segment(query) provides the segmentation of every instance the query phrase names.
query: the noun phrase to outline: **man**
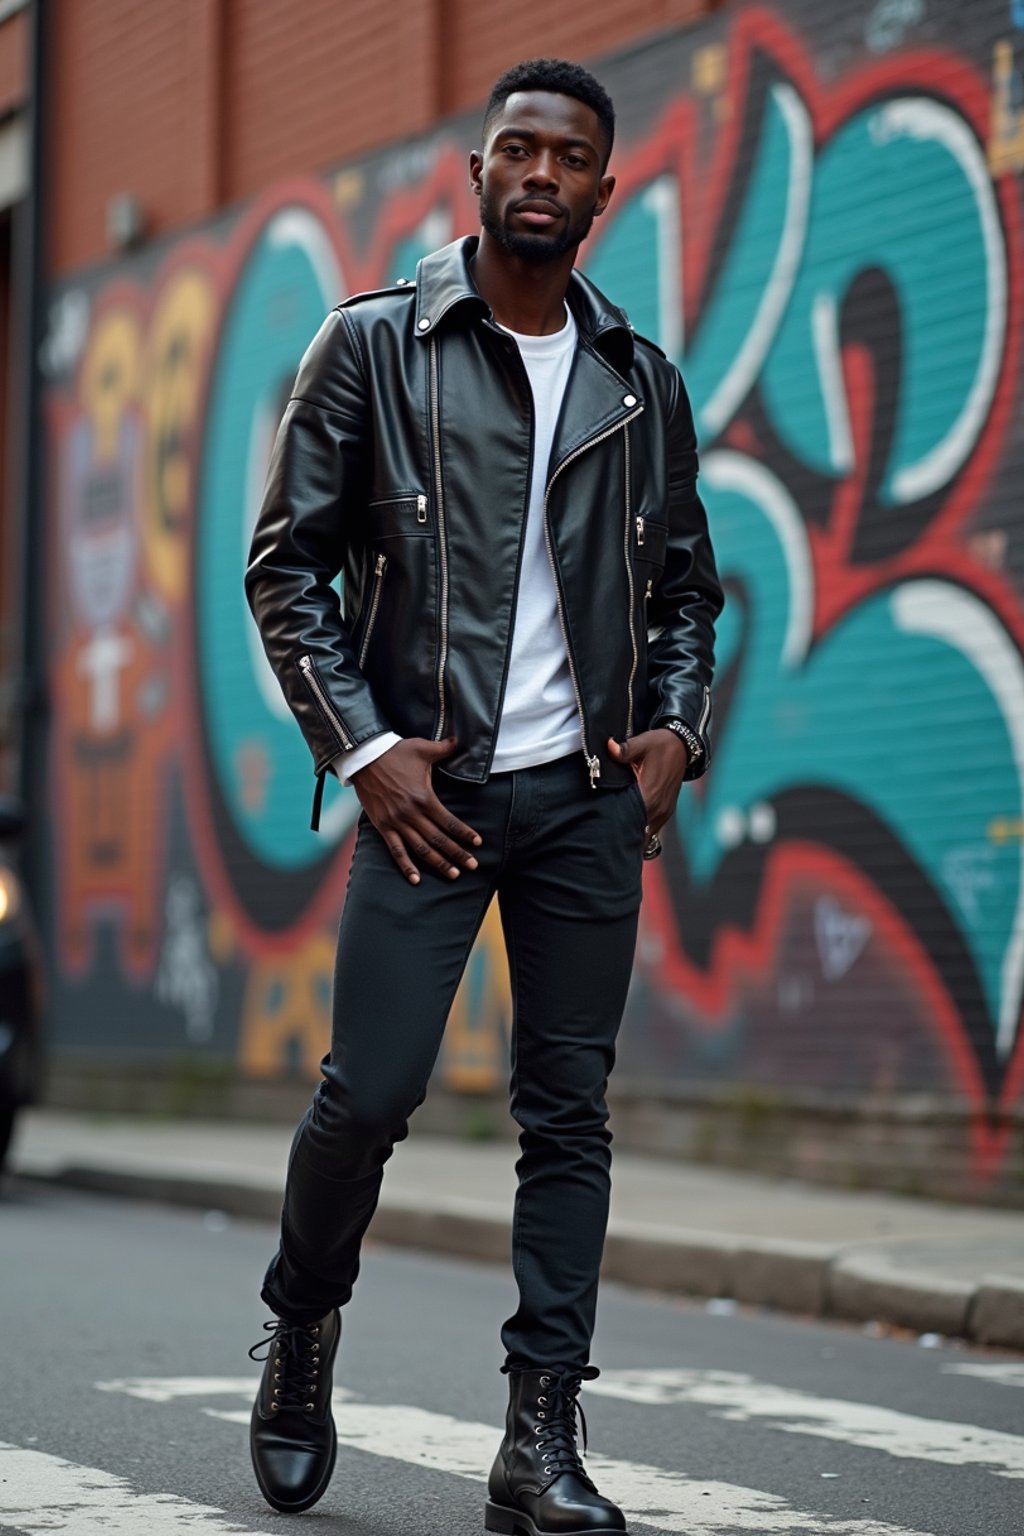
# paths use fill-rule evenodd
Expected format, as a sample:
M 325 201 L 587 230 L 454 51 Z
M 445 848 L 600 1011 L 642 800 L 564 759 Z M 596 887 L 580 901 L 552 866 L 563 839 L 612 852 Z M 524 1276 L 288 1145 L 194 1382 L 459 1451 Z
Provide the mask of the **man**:
M 316 761 L 315 826 L 326 770 L 352 784 L 362 807 L 338 946 L 332 1044 L 314 1102 L 294 1137 L 280 1239 L 261 1294 L 275 1315 L 250 1437 L 257 1481 L 274 1508 L 301 1511 L 324 1493 L 337 1447 L 330 1404 L 333 1357 L 386 1160 L 424 1094 L 457 984 L 492 895 L 499 897 L 514 999 L 511 1106 L 521 1130 L 512 1248 L 520 1305 L 501 1330 L 511 1391 L 506 1433 L 490 1476 L 485 1524 L 492 1531 L 582 1535 L 625 1529 L 622 1513 L 587 1478 L 576 1444 L 577 1394 L 588 1364 L 610 1183 L 605 1089 L 632 964 L 645 851 L 653 856 L 682 784 L 706 768 L 714 621 L 723 602 L 696 483 L 697 459 L 691 413 L 679 374 L 573 266 L 578 247 L 612 196 L 613 104 L 595 79 L 575 64 L 541 59 L 514 67 L 495 84 L 469 171 L 483 230 L 422 260 L 414 284 L 352 298 L 332 312 L 304 358 L 276 443 L 245 582 L 267 651 Z M 343 602 L 329 584 L 343 572 Z

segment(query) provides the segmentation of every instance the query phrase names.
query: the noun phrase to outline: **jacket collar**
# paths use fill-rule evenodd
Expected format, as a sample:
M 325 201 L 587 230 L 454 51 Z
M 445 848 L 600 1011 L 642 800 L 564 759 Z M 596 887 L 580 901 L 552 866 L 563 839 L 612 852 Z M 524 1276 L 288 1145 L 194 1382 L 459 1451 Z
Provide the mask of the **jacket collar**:
M 446 319 L 459 309 L 473 308 L 479 313 L 492 317 L 488 307 L 473 283 L 468 264 L 478 247 L 478 236 L 469 236 L 455 241 L 422 259 L 417 265 L 416 335 L 424 339 L 430 337 Z M 574 269 L 571 275 L 567 298 L 581 337 L 601 353 L 619 371 L 629 370 L 633 362 L 634 346 L 632 327 L 623 311 L 611 304 L 590 280 Z

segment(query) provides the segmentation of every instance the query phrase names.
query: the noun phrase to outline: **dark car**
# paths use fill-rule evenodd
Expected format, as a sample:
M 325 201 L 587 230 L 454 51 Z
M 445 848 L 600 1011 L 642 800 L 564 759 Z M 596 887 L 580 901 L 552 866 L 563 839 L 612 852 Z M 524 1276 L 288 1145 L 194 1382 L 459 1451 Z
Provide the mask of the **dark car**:
M 9 796 L 0 796 L 0 1168 L 8 1152 L 18 1108 L 37 1099 L 41 1088 L 43 1064 L 42 1031 L 43 995 L 43 972 L 41 947 L 24 885 L 13 863 L 13 847 L 23 830 L 26 821 L 21 803 Z

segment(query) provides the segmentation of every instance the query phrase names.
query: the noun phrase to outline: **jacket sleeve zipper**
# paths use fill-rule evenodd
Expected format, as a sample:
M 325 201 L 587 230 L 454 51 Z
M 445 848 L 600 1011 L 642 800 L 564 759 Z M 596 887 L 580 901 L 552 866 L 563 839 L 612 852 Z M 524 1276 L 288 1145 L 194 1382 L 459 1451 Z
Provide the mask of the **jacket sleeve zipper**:
M 570 642 L 560 581 L 555 560 L 550 526 L 549 509 L 550 494 L 556 480 L 563 470 L 583 453 L 608 438 L 642 413 L 643 405 L 639 407 L 595 437 L 583 443 L 557 465 L 546 487 L 543 506 L 545 545 L 553 576 L 559 620 L 568 659 L 571 679 L 579 717 L 583 750 L 589 773 L 591 788 L 596 788 L 600 772 L 600 759 L 590 751 L 583 704 L 576 666 Z
M 711 692 L 708 686 L 704 685 L 703 691 L 704 697 L 702 709 L 697 728 L 698 735 L 704 736 L 710 720 L 712 708 Z
M 440 441 L 439 373 L 437 337 L 432 334 L 430 342 L 430 404 L 435 484 L 437 524 L 440 571 L 440 641 L 436 681 L 438 697 L 438 720 L 434 735 L 435 740 L 443 740 L 445 729 L 445 713 L 444 676 L 447 662 L 448 640 L 448 573 L 445 519 Z
M 364 663 L 375 622 L 380 601 L 383 580 L 387 565 L 387 557 L 382 553 L 378 553 L 376 559 L 373 586 L 367 622 L 360 648 L 358 660 L 361 668 Z
M 634 685 L 638 664 L 638 648 L 635 624 L 635 592 L 630 539 L 632 515 L 631 480 L 631 444 L 628 423 L 624 429 L 624 468 L 625 514 L 624 552 L 629 592 L 629 629 L 632 652 L 632 663 L 627 686 L 628 708 L 625 736 L 628 740 L 633 731 L 634 707 Z M 643 518 L 637 515 L 636 522 L 639 544 L 643 543 Z
M 308 654 L 300 657 L 298 664 L 305 680 L 310 689 L 326 723 L 339 742 L 343 750 L 350 750 L 355 744 L 332 705 L 320 680 L 312 657 Z

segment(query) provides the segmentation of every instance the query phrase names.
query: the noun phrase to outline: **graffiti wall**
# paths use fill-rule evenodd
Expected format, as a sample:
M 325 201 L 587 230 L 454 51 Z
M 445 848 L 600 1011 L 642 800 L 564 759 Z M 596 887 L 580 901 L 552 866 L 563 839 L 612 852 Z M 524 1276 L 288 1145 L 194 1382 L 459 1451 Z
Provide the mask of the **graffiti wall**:
M 726 6 L 713 22 L 603 63 L 620 115 L 615 201 L 585 252 L 585 269 L 684 369 L 699 425 L 703 487 L 728 598 L 721 625 L 713 771 L 683 793 L 664 858 L 649 867 L 639 955 L 619 1057 L 622 1079 L 952 1097 L 973 1107 L 977 1167 L 997 1167 L 1003 1147 L 998 1111 L 1020 1106 L 1024 1080 L 1024 515 L 1020 500 L 1021 171 L 1024 166 L 1024 9 L 1007 1 L 893 0 L 842 7 L 798 0 L 769 7 Z M 263 200 L 182 239 L 66 283 L 54 296 L 47 348 L 49 452 L 53 1027 L 58 1046 L 160 1058 L 201 1051 L 257 1076 L 314 1070 L 327 1041 L 334 940 L 358 807 L 352 790 L 330 789 L 320 836 L 307 831 L 312 764 L 266 664 L 244 600 L 241 575 L 274 431 L 300 356 L 326 310 L 346 294 L 413 274 L 418 256 L 475 226 L 465 167 L 477 121 L 457 120 L 426 138 L 299 184 L 270 187 Z M 450 1085 L 476 1091 L 504 1082 L 509 1006 L 499 929 L 489 922 L 473 955 L 450 1025 L 441 1069 Z

